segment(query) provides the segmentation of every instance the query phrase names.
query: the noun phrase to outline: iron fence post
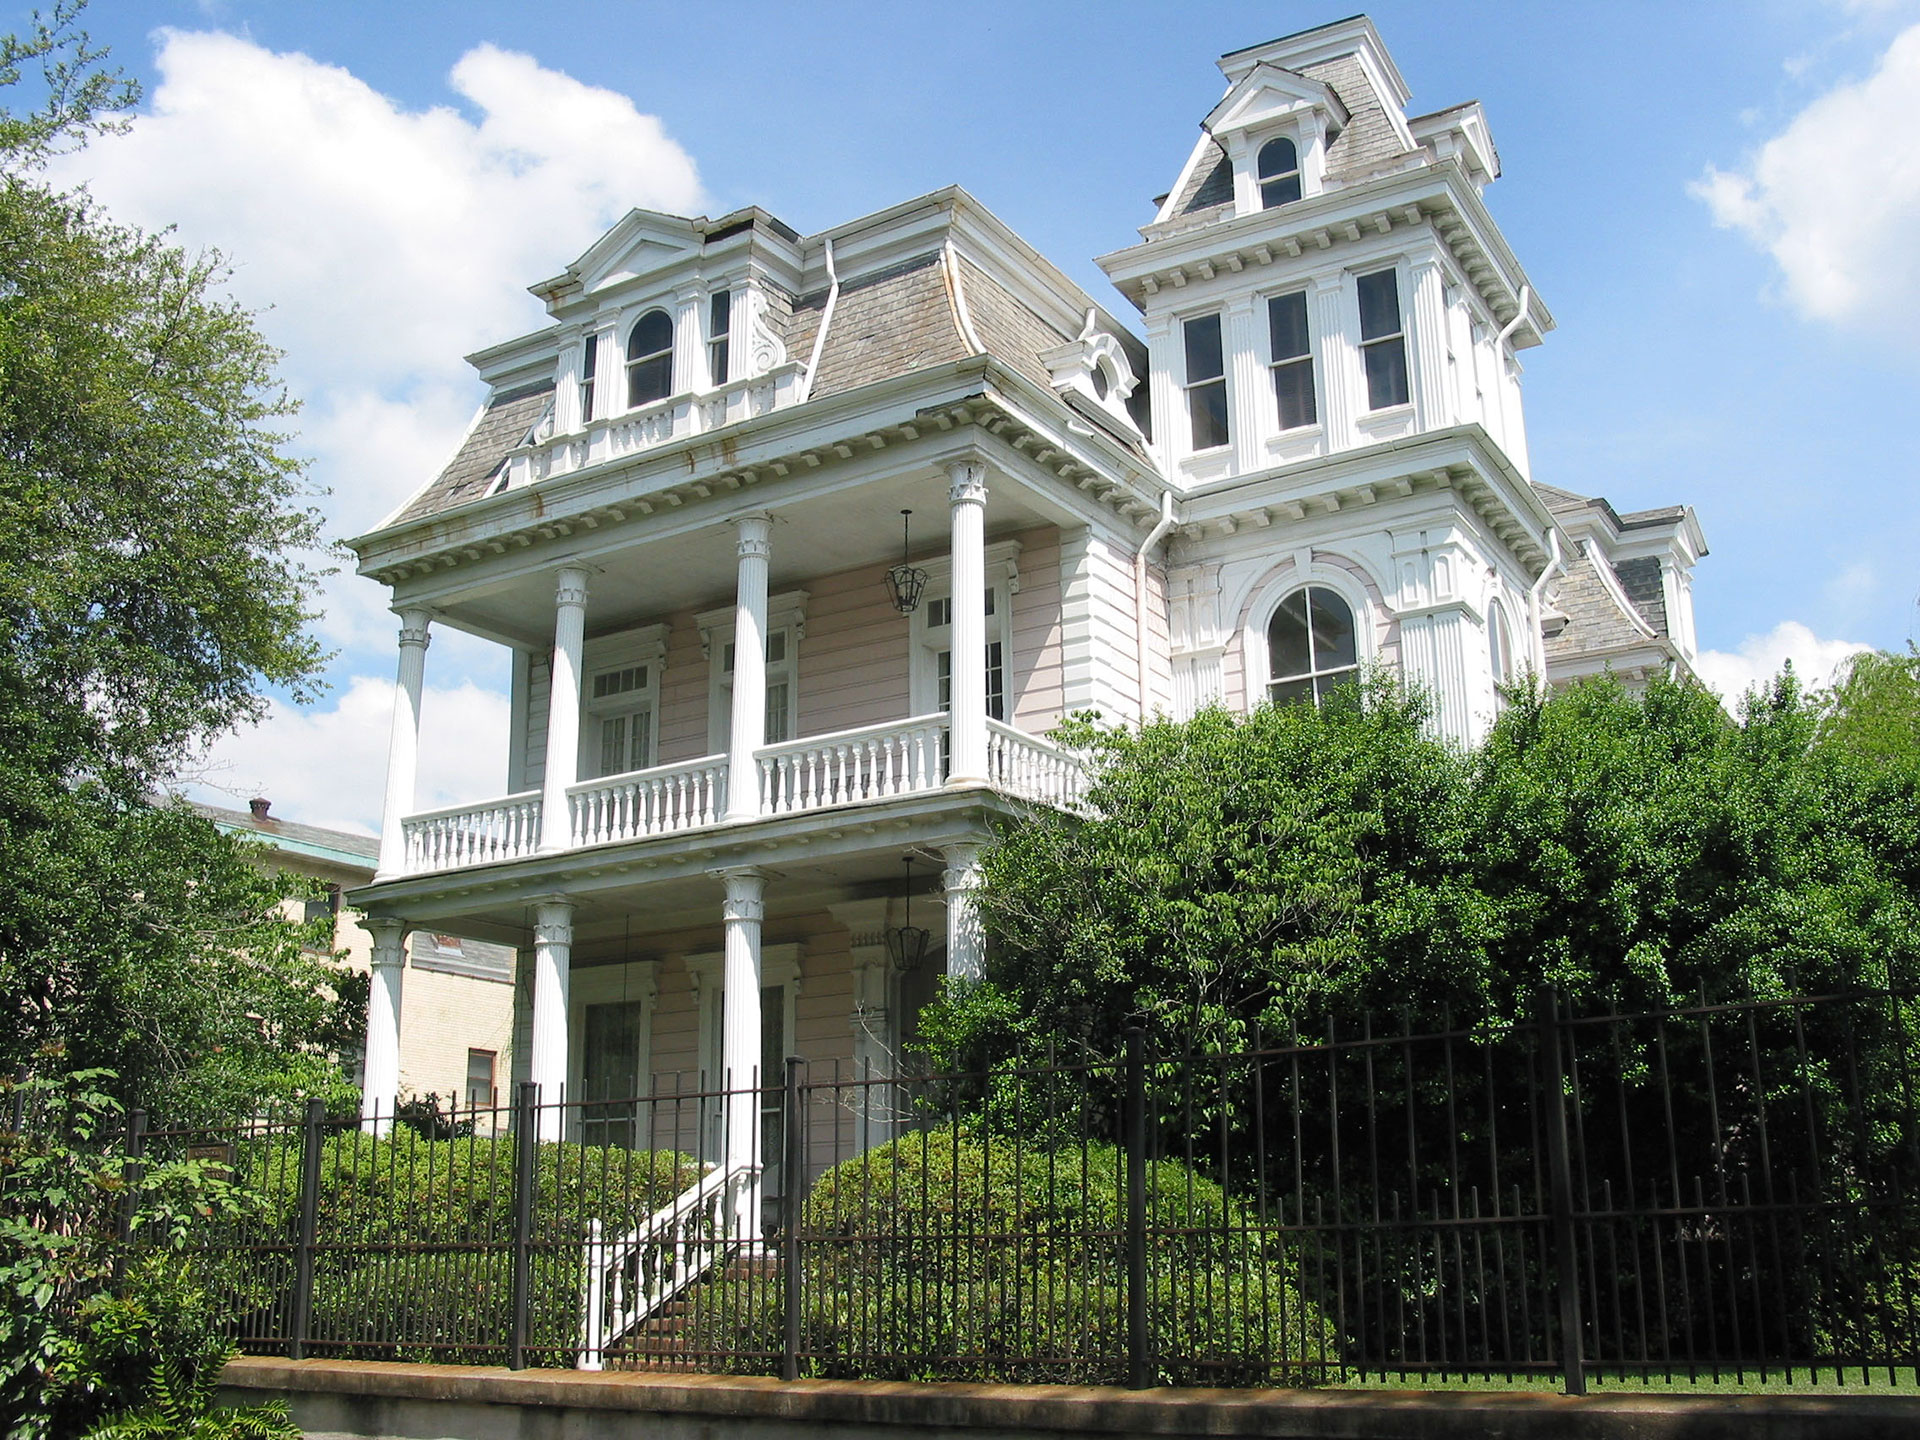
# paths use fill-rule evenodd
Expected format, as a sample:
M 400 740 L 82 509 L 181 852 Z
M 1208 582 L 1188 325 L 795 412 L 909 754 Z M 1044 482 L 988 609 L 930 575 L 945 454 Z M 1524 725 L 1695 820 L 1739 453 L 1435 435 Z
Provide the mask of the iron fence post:
M 148 1117 L 144 1109 L 135 1108 L 128 1112 L 123 1169 L 123 1192 L 116 1224 L 116 1244 L 113 1265 L 113 1280 L 117 1284 L 123 1276 L 131 1244 L 140 1191 L 144 1178 L 143 1154 Z
M 513 1230 L 511 1276 L 511 1312 L 507 1365 L 514 1370 L 527 1368 L 531 1279 L 531 1262 L 539 1092 L 538 1083 L 524 1080 L 517 1086 L 513 1112 L 514 1154 Z
M 785 1062 L 782 1163 L 782 1274 L 783 1324 L 782 1379 L 795 1381 L 799 1375 L 799 1354 L 801 1339 L 802 1295 L 801 1251 L 799 1232 L 802 1207 L 801 1189 L 804 1172 L 802 1148 L 804 1129 L 800 1101 L 800 1058 L 788 1055 Z
M 1125 1103 L 1126 1155 L 1127 1337 L 1130 1387 L 1138 1389 L 1148 1388 L 1154 1383 L 1148 1317 L 1146 1166 L 1147 1122 L 1143 1032 L 1136 1026 L 1126 1030 L 1126 1098 Z
M 1536 997 L 1547 1084 L 1545 1119 L 1547 1131 L 1550 1189 L 1550 1232 L 1556 1281 L 1562 1371 L 1565 1394 L 1582 1396 L 1586 1391 L 1580 1317 L 1579 1272 L 1573 1212 L 1573 1193 L 1565 1093 L 1566 1066 L 1562 1046 L 1562 1024 L 1557 990 L 1545 986 Z
M 288 1354 L 294 1359 L 304 1359 L 310 1327 L 314 1281 L 314 1260 L 317 1232 L 318 1202 L 326 1110 L 324 1099 L 309 1098 L 303 1115 L 298 1233 L 296 1241 L 294 1286 L 288 1325 Z

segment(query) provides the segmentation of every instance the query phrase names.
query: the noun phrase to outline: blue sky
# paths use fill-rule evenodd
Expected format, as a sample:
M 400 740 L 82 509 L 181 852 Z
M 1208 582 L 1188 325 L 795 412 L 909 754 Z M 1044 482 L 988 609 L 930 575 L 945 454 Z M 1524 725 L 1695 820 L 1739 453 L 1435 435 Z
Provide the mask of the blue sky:
M 628 203 L 720 212 L 757 202 L 806 232 L 958 181 L 1114 309 L 1129 314 L 1090 260 L 1135 238 L 1222 87 L 1215 56 L 1347 12 L 1297 4 L 651 5 L 97 2 L 86 23 L 149 91 L 132 137 L 102 143 L 67 166 L 118 215 L 229 253 L 237 295 L 258 307 L 308 408 L 304 437 L 340 533 L 368 527 L 434 468 L 478 400 L 457 356 L 538 320 L 520 287 L 559 268 Z M 1685 501 L 1698 509 L 1712 548 L 1695 581 L 1700 636 L 1730 685 L 1790 655 L 1829 665 L 1844 642 L 1904 646 L 1915 626 L 1920 525 L 1911 419 L 1920 362 L 1920 3 L 1757 3 L 1753 4 L 1377 4 L 1369 9 L 1423 110 L 1478 96 L 1486 107 L 1506 172 L 1487 199 L 1561 328 L 1524 359 L 1535 478 L 1634 507 Z M 223 747 L 205 778 L 230 792 L 264 788 L 301 819 L 363 825 L 376 818 L 393 650 L 380 588 L 345 576 L 327 592 L 335 693 L 308 715 L 278 707 L 266 726 Z M 440 721 L 447 742 L 422 803 L 497 792 L 504 663 L 498 651 L 450 636 L 430 656 L 429 729 Z

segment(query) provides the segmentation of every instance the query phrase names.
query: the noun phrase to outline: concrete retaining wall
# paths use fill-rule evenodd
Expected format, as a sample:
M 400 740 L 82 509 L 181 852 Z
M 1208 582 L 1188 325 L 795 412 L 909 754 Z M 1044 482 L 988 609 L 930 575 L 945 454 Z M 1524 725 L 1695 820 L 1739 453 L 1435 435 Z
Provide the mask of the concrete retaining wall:
M 1088 1387 L 805 1381 L 790 1384 L 757 1378 L 608 1374 L 246 1357 L 231 1364 L 224 1378 L 228 1404 L 283 1396 L 312 1440 L 598 1440 L 929 1440 L 963 1430 L 966 1440 L 1052 1440 L 1063 1434 L 1147 1440 L 1163 1437 L 1312 1437 L 1317 1440 L 1478 1440 L 1484 1437 L 1565 1440 L 1905 1440 L 1920 1434 L 1920 1398 L 1889 1396 L 1665 1396 L 1367 1392 L 1347 1391 L 1126 1390 Z

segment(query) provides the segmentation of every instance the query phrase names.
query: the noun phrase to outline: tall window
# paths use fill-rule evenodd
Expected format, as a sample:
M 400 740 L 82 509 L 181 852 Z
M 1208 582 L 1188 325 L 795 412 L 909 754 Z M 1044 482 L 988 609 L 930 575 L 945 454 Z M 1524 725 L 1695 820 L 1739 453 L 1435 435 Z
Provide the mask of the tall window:
M 1268 301 L 1272 360 L 1271 367 L 1281 430 L 1292 429 L 1317 423 L 1317 411 L 1307 313 L 1307 298 L 1303 291 L 1274 298 Z
M 630 333 L 627 346 L 627 405 L 632 408 L 663 399 L 673 393 L 673 323 L 665 311 L 655 310 L 641 316 Z
M 711 384 L 716 387 L 724 385 L 729 377 L 729 351 L 731 304 L 730 292 L 722 290 L 714 292 L 710 298 L 710 317 L 708 347 Z
M 481 1109 L 494 1107 L 496 1052 L 469 1048 L 464 1102 L 467 1109 Z
M 1302 189 L 1297 150 L 1294 140 L 1286 137 L 1280 137 L 1269 141 L 1258 151 L 1257 166 L 1262 208 L 1273 208 L 1301 199 Z
M 585 1005 L 582 1055 L 580 1139 L 586 1145 L 634 1147 L 636 1140 L 638 1099 L 644 1089 L 640 1069 L 645 1013 L 640 1000 Z
M 595 379 L 597 364 L 598 334 L 585 336 L 582 349 L 579 395 L 580 418 L 583 424 L 591 421 L 594 417 Z
M 1363 361 L 1367 378 L 1370 408 L 1376 410 L 1407 403 L 1409 399 L 1408 374 L 1404 332 L 1395 270 L 1387 269 L 1357 277 Z
M 769 631 L 766 642 L 764 746 L 780 744 L 794 737 L 794 672 L 790 657 L 789 630 L 782 628 Z M 724 645 L 721 683 L 725 710 L 718 733 L 723 738 L 730 733 L 731 696 L 736 654 L 734 641 L 729 641 Z
M 642 664 L 603 671 L 593 676 L 588 706 L 594 730 L 591 736 L 591 773 L 594 778 L 649 768 L 652 763 L 655 684 L 651 666 Z
M 950 711 L 952 703 L 951 597 L 941 597 L 927 601 L 928 644 L 943 647 L 935 651 L 936 700 L 939 710 Z M 989 717 L 1004 722 L 1006 718 L 1005 689 L 1005 644 L 996 612 L 997 604 L 995 588 L 987 587 L 984 604 L 989 627 L 986 648 L 986 704 Z
M 1183 326 L 1186 364 L 1186 392 L 1192 432 L 1192 449 L 1199 452 L 1229 444 L 1228 413 L 1220 314 L 1188 319 Z
M 1287 596 L 1273 615 L 1267 633 L 1270 671 L 1269 696 L 1274 704 L 1324 703 L 1340 685 L 1354 683 L 1358 672 L 1357 635 L 1352 609 L 1339 594 L 1323 586 L 1307 586 Z

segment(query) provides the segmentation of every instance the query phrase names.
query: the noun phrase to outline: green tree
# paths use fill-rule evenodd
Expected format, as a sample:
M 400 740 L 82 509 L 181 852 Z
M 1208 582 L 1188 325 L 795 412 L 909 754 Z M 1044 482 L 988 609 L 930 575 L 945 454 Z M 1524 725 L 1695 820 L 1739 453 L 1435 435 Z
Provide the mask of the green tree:
M 252 872 L 245 849 L 181 807 L 153 806 L 148 797 L 214 736 L 259 714 L 267 685 L 304 698 L 321 655 L 306 628 L 319 534 L 303 474 L 280 428 L 293 410 L 250 315 L 220 296 L 221 261 L 111 222 L 84 193 L 58 191 L 42 178 L 47 158 L 117 124 L 136 94 L 76 28 L 79 5 L 65 2 L 28 34 L 0 39 L 0 102 L 38 84 L 34 101 L 0 109 L 0 554 L 0 627 L 0 858 L 10 882 L 0 893 L 0 1066 L 27 1064 L 49 1042 L 64 1043 L 74 1063 L 111 1068 L 141 1101 L 229 1100 L 290 1079 L 275 1057 L 291 1054 L 304 1072 L 328 1025 L 329 973 L 301 950 L 299 931 L 278 918 L 283 889 Z

